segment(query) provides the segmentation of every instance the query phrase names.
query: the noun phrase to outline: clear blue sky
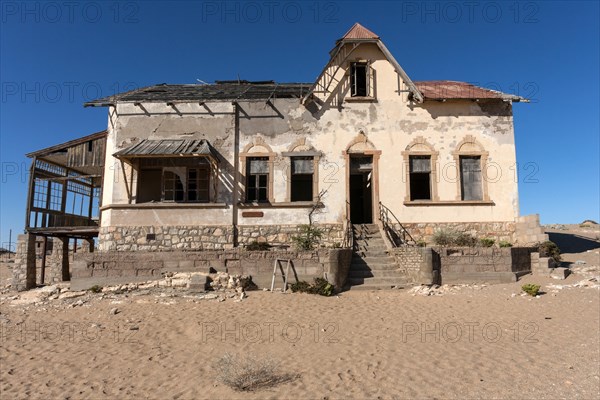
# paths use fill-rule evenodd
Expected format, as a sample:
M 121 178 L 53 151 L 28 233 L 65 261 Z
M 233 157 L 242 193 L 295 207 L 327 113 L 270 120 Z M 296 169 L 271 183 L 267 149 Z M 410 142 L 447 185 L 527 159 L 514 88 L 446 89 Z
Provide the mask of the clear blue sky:
M 107 128 L 106 108 L 82 108 L 83 101 L 136 87 L 160 83 L 195 83 L 197 78 L 207 82 L 222 79 L 274 80 L 284 82 L 314 80 L 326 62 L 335 41 L 356 21 L 378 34 L 413 80 L 449 79 L 466 81 L 532 98 L 532 104 L 514 104 L 521 214 L 541 213 L 542 223 L 574 223 L 599 218 L 599 74 L 599 2 L 509 2 L 480 0 L 476 2 L 351 2 L 329 1 L 324 2 L 276 1 L 235 2 L 149 1 L 41 2 L 1 1 L 1 92 L 0 153 L 2 169 L 0 201 L 0 243 L 5 246 L 10 228 L 14 236 L 23 231 L 28 160 L 23 154 Z

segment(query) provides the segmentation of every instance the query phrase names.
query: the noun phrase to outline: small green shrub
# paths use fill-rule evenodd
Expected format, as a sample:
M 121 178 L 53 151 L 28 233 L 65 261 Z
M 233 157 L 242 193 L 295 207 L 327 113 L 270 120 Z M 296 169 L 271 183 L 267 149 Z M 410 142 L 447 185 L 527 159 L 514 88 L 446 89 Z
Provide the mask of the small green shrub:
M 416 246 L 419 247 L 425 247 L 427 246 L 427 242 L 424 240 L 419 240 L 416 242 Z
M 332 246 L 332 248 L 337 249 L 341 248 L 342 247 L 341 243 L 337 242 L 334 242 Z
M 325 279 L 321 278 L 315 278 L 313 286 L 315 291 L 315 294 L 318 294 L 324 296 L 332 296 L 334 287 Z
M 499 242 L 499 247 L 504 248 L 512 247 L 512 243 L 503 240 Z
M 330 296 L 333 294 L 334 288 L 328 281 L 322 278 L 315 278 L 312 285 L 305 281 L 302 281 L 292 284 L 291 287 L 292 292 L 297 292 L 313 294 L 318 294 L 324 296 Z
M 459 233 L 456 238 L 454 244 L 458 246 L 465 247 L 473 247 L 477 245 L 478 241 L 475 237 L 469 234 L 465 233 Z
M 249 251 L 268 251 L 272 246 L 266 242 L 260 242 L 254 241 L 245 246 L 245 249 Z
M 322 230 L 311 225 L 300 225 L 300 235 L 292 237 L 292 240 L 297 248 L 300 250 L 312 250 L 319 242 L 323 234 Z
M 540 287 L 540 285 L 534 284 L 525 284 L 522 286 L 522 290 L 526 293 L 534 297 L 538 295 Z
M 537 246 L 538 248 L 538 252 L 540 253 L 540 257 L 549 257 L 553 258 L 557 262 L 561 262 L 560 250 L 558 246 L 554 242 L 550 241 L 546 241 L 541 243 Z
M 495 240 L 490 238 L 483 238 L 479 240 L 481 246 L 484 247 L 491 247 L 495 244 Z
M 98 293 L 102 292 L 102 287 L 98 285 L 95 285 L 87 289 L 93 293 Z
M 293 293 L 294 292 L 308 293 L 311 287 L 311 286 L 308 282 L 304 281 L 300 281 L 292 284 L 291 285 L 290 287 Z

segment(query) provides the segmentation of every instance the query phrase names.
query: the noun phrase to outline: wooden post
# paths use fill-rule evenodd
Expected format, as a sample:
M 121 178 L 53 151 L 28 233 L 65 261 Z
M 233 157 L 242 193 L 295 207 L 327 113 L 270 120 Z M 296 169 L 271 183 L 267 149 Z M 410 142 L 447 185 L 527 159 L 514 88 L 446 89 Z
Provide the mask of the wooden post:
M 70 281 L 69 260 L 69 238 L 67 237 L 60 238 L 62 245 L 62 281 Z
M 35 166 L 37 158 L 33 157 L 32 163 L 30 168 L 29 181 L 29 187 L 27 197 L 26 212 L 26 216 L 25 227 L 30 229 L 30 218 L 31 208 L 33 200 L 33 190 L 35 181 L 34 178 L 35 170 Z
M 42 250 L 43 252 L 42 254 L 41 269 L 40 284 L 44 284 L 45 278 L 46 257 L 47 247 L 47 236 L 43 236 L 43 246 Z

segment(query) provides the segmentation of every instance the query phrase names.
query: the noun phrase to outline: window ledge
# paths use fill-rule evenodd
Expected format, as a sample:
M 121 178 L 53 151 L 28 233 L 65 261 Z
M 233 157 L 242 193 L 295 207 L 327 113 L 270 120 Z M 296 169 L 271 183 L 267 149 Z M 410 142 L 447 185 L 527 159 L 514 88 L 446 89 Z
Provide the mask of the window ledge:
M 367 96 L 368 97 L 360 96 L 355 96 L 353 97 L 346 97 L 344 100 L 347 102 L 358 102 L 356 103 L 365 102 L 377 102 L 377 99 L 373 97 Z
M 404 204 L 406 206 L 494 206 L 495 202 L 490 200 L 486 201 L 436 201 L 418 200 L 413 201 L 405 201 Z
M 101 207 L 100 210 L 102 211 L 110 209 L 178 209 L 201 208 L 226 208 L 228 204 L 224 203 L 186 203 L 164 202 L 157 202 L 153 203 L 149 203 L 129 204 L 111 204 Z
M 315 202 L 297 201 L 299 202 L 279 202 L 271 203 L 267 202 L 261 203 L 238 203 L 240 208 L 311 208 L 317 205 L 320 207 L 323 205 Z

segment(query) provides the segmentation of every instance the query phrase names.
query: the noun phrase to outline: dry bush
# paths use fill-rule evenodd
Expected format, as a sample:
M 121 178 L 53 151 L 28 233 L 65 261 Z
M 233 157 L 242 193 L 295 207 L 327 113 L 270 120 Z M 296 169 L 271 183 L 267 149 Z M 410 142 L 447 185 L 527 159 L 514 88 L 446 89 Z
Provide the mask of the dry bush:
M 282 373 L 277 371 L 279 364 L 271 359 L 259 359 L 252 356 L 247 356 L 243 357 L 226 353 L 220 359 L 215 362 L 214 367 L 217 373 L 217 379 L 235 390 L 242 391 L 251 391 L 268 388 L 297 379 L 299 374 Z

